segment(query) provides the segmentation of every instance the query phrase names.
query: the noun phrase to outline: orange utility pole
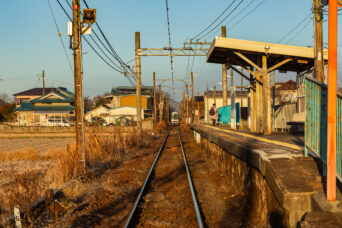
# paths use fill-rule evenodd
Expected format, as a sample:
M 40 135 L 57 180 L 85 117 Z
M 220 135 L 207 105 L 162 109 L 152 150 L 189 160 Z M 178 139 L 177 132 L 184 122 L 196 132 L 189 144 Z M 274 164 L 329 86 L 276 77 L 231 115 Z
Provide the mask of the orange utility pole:
M 327 201 L 336 201 L 336 130 L 337 100 L 337 29 L 338 31 L 337 22 L 337 12 L 338 8 L 337 1 L 329 1 L 328 36 L 328 107 L 327 146 Z

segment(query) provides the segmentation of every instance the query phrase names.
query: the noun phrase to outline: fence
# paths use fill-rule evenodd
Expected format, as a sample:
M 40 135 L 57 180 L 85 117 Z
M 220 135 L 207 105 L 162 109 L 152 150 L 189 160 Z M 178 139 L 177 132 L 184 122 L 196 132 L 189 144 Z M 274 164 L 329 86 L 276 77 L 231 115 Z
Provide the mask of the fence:
M 305 94 L 306 92 L 305 101 L 306 116 L 305 121 L 305 155 L 307 156 L 309 151 L 313 152 L 320 157 L 323 162 L 323 174 L 326 175 L 327 147 L 327 85 L 307 76 L 305 82 Z M 338 93 L 337 110 L 337 137 L 336 160 L 336 166 L 337 176 L 340 181 L 342 181 L 342 95 Z
M 219 122 L 223 124 L 231 124 L 231 105 L 227 106 L 221 107 L 219 109 Z M 239 125 L 240 123 L 240 103 L 236 103 L 235 105 L 236 117 L 236 124 Z

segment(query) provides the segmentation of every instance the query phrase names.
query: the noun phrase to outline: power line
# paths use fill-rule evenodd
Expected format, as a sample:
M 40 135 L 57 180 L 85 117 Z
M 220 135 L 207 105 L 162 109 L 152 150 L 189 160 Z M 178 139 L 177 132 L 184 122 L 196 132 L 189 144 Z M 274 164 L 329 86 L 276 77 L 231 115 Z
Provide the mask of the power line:
M 303 32 L 304 29 L 309 25 L 311 21 L 310 20 L 301 28 L 303 29 L 301 29 L 287 42 L 285 43 L 288 44 L 294 40 L 301 32 Z
M 236 0 L 233 0 L 231 4 L 228 5 L 228 6 L 216 19 L 208 26 L 198 34 L 191 39 L 194 39 L 202 34 L 207 30 L 215 23 L 218 22 L 216 21 L 220 19 L 220 17 L 221 17 L 225 14 L 228 9 L 230 9 L 230 8 L 234 3 Z
M 64 44 L 63 40 L 61 36 L 61 32 L 60 31 L 54 14 L 50 3 L 50 0 L 47 0 L 50 10 L 51 13 L 56 27 L 58 34 L 59 37 L 64 50 L 64 52 L 66 56 L 71 72 L 72 73 L 73 73 L 73 69 L 68 55 Z
M 304 20 L 307 20 L 312 13 L 311 12 L 306 16 L 304 16 L 306 17 L 302 20 L 292 29 L 282 38 L 276 43 L 279 43 L 281 42 L 285 39 L 293 32 L 302 24 L 306 21 Z
M 208 32 L 200 37 L 199 39 L 201 39 L 209 34 L 213 31 L 225 21 L 228 17 L 232 15 L 232 13 L 234 13 L 237 9 L 244 1 L 245 0 L 241 0 L 230 13 L 223 18 L 223 20 L 222 20 L 213 28 Z M 235 3 L 235 0 L 234 1 Z
M 250 7 L 255 0 L 251 0 L 251 2 L 246 4 L 246 6 L 240 10 L 240 11 L 236 13 L 238 17 L 238 15 L 239 15 L 249 7 Z M 209 33 L 207 36 L 211 34 L 215 34 L 219 32 L 220 30 L 220 28 L 217 29 L 217 30 L 212 33 Z M 235 17 L 234 17 L 226 23 L 226 26 L 232 21 L 237 18 Z
M 103 61 L 110 67 L 114 70 L 120 73 L 124 73 L 124 72 L 116 68 L 112 65 L 106 60 L 105 59 L 93 46 L 88 40 L 86 37 L 82 35 L 82 36 L 86 42 L 91 48 L 102 60 Z M 67 12 L 64 7 L 60 2 L 60 0 L 57 0 L 57 1 L 59 5 L 62 9 L 66 15 L 70 20 L 72 20 L 68 13 Z M 132 86 L 135 86 L 134 82 L 130 78 L 126 76 L 126 77 Z M 98 43 L 92 38 L 93 42 L 99 47 Z M 72 9 L 71 5 L 66 1 L 69 6 Z M 98 36 L 96 34 L 96 37 L 100 40 Z M 101 41 L 101 43 L 105 48 L 105 46 Z M 104 53 L 104 52 L 101 48 L 100 50 Z M 107 55 L 105 56 L 108 58 L 110 58 Z M 114 65 L 118 67 L 115 63 Z M 108 52 L 109 52 L 107 48 L 106 48 Z M 95 34 L 94 30 L 93 33 Z
M 266 0 L 261 1 L 256 7 L 255 7 L 246 14 L 239 20 L 231 26 L 228 28 L 231 29 L 234 27 L 249 16 L 250 15 L 263 4 Z
M 127 66 L 114 49 L 111 44 L 108 40 L 101 28 L 97 22 L 95 22 L 95 24 L 99 30 L 101 34 L 105 40 L 107 44 L 111 50 L 112 51 L 112 55 L 120 64 L 123 69 L 127 71 L 127 72 L 131 77 L 135 78 L 135 72 L 130 68 L 132 67 Z M 105 46 L 95 32 L 94 33 L 97 38 L 101 42 L 103 46 Z M 87 4 L 86 0 L 83 0 L 84 3 L 87 8 L 89 8 L 88 4 Z M 127 70 L 127 68 L 130 71 L 129 73 Z M 107 50 L 108 52 L 108 49 Z

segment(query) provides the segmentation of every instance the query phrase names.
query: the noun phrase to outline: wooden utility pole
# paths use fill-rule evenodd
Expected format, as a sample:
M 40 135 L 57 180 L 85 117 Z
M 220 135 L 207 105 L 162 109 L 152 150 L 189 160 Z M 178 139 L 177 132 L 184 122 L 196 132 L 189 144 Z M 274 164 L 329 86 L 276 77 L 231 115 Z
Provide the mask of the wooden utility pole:
M 262 119 L 263 109 L 263 101 L 262 96 L 263 92 L 262 90 L 263 78 L 260 71 L 258 70 L 256 70 L 256 81 L 257 79 L 256 86 L 256 104 L 255 108 L 256 112 L 256 132 L 258 133 L 262 133 L 263 129 L 263 123 Z M 260 58 L 257 58 L 257 65 L 260 66 Z
M 192 93 L 191 98 L 191 124 L 193 124 L 194 120 L 194 89 L 193 76 L 193 72 L 191 72 L 191 95 Z
M 156 95 L 156 91 L 155 76 L 155 72 L 153 72 L 153 107 L 154 115 L 153 113 L 154 117 L 154 128 L 156 127 L 157 121 L 157 108 Z
M 138 54 L 138 49 L 140 49 L 140 32 L 136 32 L 135 35 L 135 52 L 136 72 L 136 100 L 137 106 L 136 104 L 137 118 L 137 127 L 138 133 L 140 136 L 142 129 L 141 110 L 141 58 Z
M 263 90 L 263 134 L 266 135 L 271 135 L 272 131 L 271 126 L 271 101 L 270 84 L 271 86 L 270 79 L 270 75 L 267 71 L 267 56 L 263 54 L 262 59 L 262 64 Z
M 159 101 L 160 99 L 159 104 L 159 122 L 162 122 L 163 120 L 163 103 L 164 105 L 163 98 L 163 94 L 161 88 L 161 84 L 159 84 Z
M 82 66 L 81 57 L 82 54 L 81 49 L 81 36 L 80 17 L 81 19 L 80 10 L 80 0 L 72 0 L 73 16 L 73 39 L 74 61 L 74 73 L 75 95 L 75 118 L 76 140 L 76 148 L 77 152 L 81 154 L 81 162 L 83 162 L 83 166 L 84 172 L 86 169 L 86 159 L 85 148 L 84 127 L 84 122 L 83 118 L 84 112 L 83 101 L 82 103 L 83 97 L 83 82 L 81 76 L 81 70 Z
M 222 82 L 223 98 L 223 106 L 227 106 L 227 72 L 226 65 L 224 64 L 222 64 Z M 226 26 L 222 26 L 221 29 L 221 35 L 222 37 L 226 37 Z
M 252 74 L 250 74 L 250 95 L 249 110 L 250 124 L 250 128 L 251 132 L 255 132 L 255 99 L 255 86 L 254 79 Z M 252 67 L 251 66 L 250 70 L 253 71 Z
M 323 47 L 323 34 L 322 23 L 323 15 L 322 10 L 323 4 L 322 6 L 321 0 L 313 0 L 314 18 L 315 48 L 315 60 L 314 62 L 316 79 L 319 81 L 324 82 L 325 80 L 324 72 Z
M 45 93 L 45 73 L 43 69 L 42 73 L 42 77 L 43 89 L 42 94 L 44 97 Z
M 188 124 L 189 116 L 189 97 L 188 86 L 186 83 L 186 121 Z
M 275 125 L 275 71 L 273 71 L 273 77 L 272 88 L 273 86 L 272 93 L 272 120 L 274 127 Z
M 198 118 L 197 117 L 198 120 L 198 125 L 200 122 L 200 105 L 199 101 L 197 102 L 198 106 L 198 116 L 197 114 Z M 200 96 L 199 90 L 198 92 L 198 96 Z
M 216 106 L 216 85 L 214 85 L 213 89 L 214 87 L 214 103 Z

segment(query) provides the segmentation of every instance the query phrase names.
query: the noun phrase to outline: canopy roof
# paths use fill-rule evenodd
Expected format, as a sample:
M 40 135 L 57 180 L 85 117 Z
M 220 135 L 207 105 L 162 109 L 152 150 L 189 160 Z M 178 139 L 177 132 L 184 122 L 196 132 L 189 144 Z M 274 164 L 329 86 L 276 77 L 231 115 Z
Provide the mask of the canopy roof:
M 314 48 L 287 45 L 253 41 L 219 37 L 215 37 L 207 54 L 207 62 L 212 63 L 226 64 L 248 66 L 250 66 L 235 53 L 241 53 L 249 59 L 260 66 L 261 62 L 257 63 L 261 56 L 266 55 L 267 57 L 267 65 L 272 66 L 286 59 L 292 59 L 292 60 L 276 69 L 283 71 L 289 71 L 302 72 L 314 66 Z M 326 61 L 328 59 L 327 50 L 324 50 L 323 56 Z

